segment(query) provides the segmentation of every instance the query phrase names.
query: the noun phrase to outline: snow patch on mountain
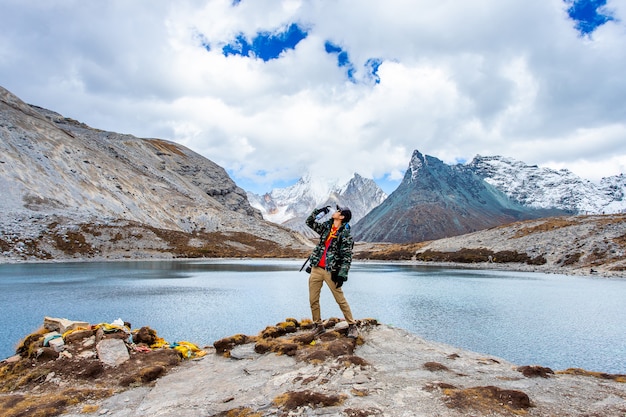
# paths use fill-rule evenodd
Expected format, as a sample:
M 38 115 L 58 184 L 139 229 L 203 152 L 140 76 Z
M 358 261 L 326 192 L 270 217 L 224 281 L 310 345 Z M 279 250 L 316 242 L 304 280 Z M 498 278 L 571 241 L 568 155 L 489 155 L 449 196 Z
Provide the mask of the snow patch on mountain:
M 260 195 L 249 192 L 247 194 L 251 206 L 261 211 L 263 218 L 274 223 L 277 223 L 310 236 L 312 232 L 303 224 L 306 218 L 314 208 L 329 205 L 337 205 L 350 208 L 353 216 L 351 222 L 355 223 L 372 209 L 380 204 L 387 196 L 373 180 L 364 178 L 357 173 L 347 181 L 314 176 L 307 174 L 301 178 L 292 186 L 274 189 L 264 195 Z
M 513 199 L 528 207 L 539 208 L 554 208 L 568 211 L 572 213 L 583 214 L 621 213 L 626 211 L 626 202 L 624 198 L 626 191 L 626 177 L 622 174 L 601 179 L 600 185 L 579 177 L 567 169 L 556 170 L 535 165 L 530 165 L 512 158 L 497 156 L 483 156 L 477 155 L 466 167 L 481 177 L 487 182 Z

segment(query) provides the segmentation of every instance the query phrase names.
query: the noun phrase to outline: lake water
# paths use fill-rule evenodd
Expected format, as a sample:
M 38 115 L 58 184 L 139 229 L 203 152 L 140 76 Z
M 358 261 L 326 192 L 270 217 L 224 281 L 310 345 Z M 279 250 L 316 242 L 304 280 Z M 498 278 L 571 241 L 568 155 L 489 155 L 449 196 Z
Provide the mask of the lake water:
M 535 364 L 558 369 L 573 367 L 612 373 L 626 373 L 626 279 L 613 279 L 481 270 L 467 270 L 399 264 L 355 262 L 344 289 L 355 318 L 375 318 L 383 323 L 401 327 L 427 339 L 504 358 L 519 365 Z M 84 263 L 14 264 L 0 265 L 0 358 L 11 356 L 19 340 L 42 325 L 44 316 L 59 317 L 96 323 L 110 322 L 120 317 L 136 328 L 146 325 L 156 330 L 160 336 L 171 342 L 186 340 L 204 346 L 221 338 L 239 333 L 252 335 L 288 317 L 309 318 L 307 273 L 299 272 L 301 261 L 268 260 L 222 261 L 212 260 Z M 342 317 L 328 289 L 324 287 L 321 300 L 323 318 Z

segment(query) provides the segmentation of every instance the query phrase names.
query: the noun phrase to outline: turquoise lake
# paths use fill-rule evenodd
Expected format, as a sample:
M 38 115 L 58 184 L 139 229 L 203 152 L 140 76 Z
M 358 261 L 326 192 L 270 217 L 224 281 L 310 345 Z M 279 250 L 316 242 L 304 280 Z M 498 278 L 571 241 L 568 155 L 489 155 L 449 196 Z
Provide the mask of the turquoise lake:
M 626 373 L 626 279 L 617 279 L 485 270 L 468 270 L 389 263 L 354 262 L 344 290 L 356 318 L 376 318 L 381 322 L 406 329 L 424 338 L 503 358 L 519 365 L 540 365 L 558 369 L 577 367 L 609 373 Z M 252 335 L 288 317 L 309 318 L 307 274 L 299 271 L 302 261 L 270 260 L 186 260 L 178 261 L 102 262 L 0 264 L 0 358 L 12 356 L 19 340 L 42 325 L 45 316 L 87 321 L 93 324 L 121 319 L 130 322 L 134 328 L 148 325 L 169 342 L 186 340 L 204 346 L 224 337 L 240 333 Z M 324 318 L 343 317 L 326 287 L 322 292 L 322 314 Z

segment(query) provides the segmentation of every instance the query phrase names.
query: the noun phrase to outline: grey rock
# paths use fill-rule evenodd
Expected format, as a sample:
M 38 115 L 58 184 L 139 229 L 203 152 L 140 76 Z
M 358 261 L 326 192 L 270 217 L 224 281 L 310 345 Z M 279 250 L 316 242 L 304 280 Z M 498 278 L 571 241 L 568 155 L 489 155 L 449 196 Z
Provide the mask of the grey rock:
M 129 353 L 124 340 L 112 338 L 114 339 L 102 339 L 96 346 L 96 351 L 99 359 L 103 364 L 114 367 L 118 366 L 130 359 Z
M 239 345 L 235 346 L 230 352 L 230 357 L 233 359 L 243 360 L 244 359 L 255 359 L 260 355 L 254 351 L 254 344 L 250 343 L 249 344 Z
M 49 341 L 49 346 L 55 350 L 55 351 L 60 352 L 64 349 L 65 342 L 64 341 L 62 338 L 57 338 Z

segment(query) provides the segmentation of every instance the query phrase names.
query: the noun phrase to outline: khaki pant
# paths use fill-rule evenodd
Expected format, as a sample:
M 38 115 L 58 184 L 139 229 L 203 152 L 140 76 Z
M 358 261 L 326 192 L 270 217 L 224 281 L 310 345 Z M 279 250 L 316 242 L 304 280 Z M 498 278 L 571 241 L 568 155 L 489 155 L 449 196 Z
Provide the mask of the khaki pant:
M 353 319 L 350 307 L 341 288 L 336 288 L 336 284 L 332 281 L 330 272 L 318 267 L 313 267 L 309 279 L 309 298 L 313 322 L 321 322 L 320 297 L 321 289 L 325 281 L 330 289 L 346 320 L 350 324 L 354 324 L 355 320 Z

